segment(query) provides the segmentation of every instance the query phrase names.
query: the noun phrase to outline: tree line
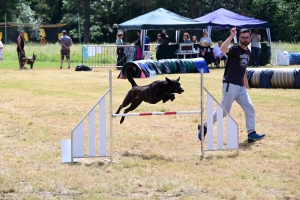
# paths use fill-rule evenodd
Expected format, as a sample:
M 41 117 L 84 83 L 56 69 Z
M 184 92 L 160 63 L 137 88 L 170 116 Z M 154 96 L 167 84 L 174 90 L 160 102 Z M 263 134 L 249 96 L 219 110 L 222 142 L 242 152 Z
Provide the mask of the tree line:
M 50 24 L 63 23 L 68 23 L 69 34 L 73 39 L 78 40 L 79 38 L 77 17 L 80 16 L 80 34 L 84 43 L 93 43 L 114 42 L 117 29 L 117 25 L 131 19 L 154 10 L 161 7 L 177 14 L 191 18 L 196 18 L 207 14 L 220 8 L 224 8 L 242 15 L 270 22 L 269 24 L 273 41 L 299 42 L 300 38 L 300 0 L 221 0 L 217 1 L 195 0 L 189 0 L 185 1 L 177 0 L 167 0 L 163 1 L 153 0 L 8 0 L 0 0 L 0 22 L 4 22 L 5 12 L 8 22 L 15 22 L 35 24 L 50 23 Z M 153 39 L 156 33 L 151 33 Z M 134 33 L 130 32 L 131 36 L 134 37 Z M 218 33 L 215 37 L 219 37 L 217 36 L 223 33 Z

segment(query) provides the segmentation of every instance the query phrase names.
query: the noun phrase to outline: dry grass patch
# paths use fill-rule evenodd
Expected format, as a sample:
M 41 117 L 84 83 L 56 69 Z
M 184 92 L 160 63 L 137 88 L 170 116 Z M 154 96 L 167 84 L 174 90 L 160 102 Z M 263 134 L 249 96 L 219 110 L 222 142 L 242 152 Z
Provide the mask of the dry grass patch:
M 200 151 L 197 133 L 198 115 L 153 116 L 149 117 L 126 117 L 123 124 L 119 125 L 120 118 L 114 119 L 115 140 L 114 144 L 115 154 L 114 158 L 119 164 L 110 164 L 100 159 L 81 159 L 79 163 L 74 165 L 62 164 L 60 154 L 60 139 L 70 138 L 71 130 L 108 88 L 108 69 L 95 69 L 90 72 L 76 72 L 72 70 L 60 70 L 38 69 L 23 71 L 8 69 L 1 69 L 0 78 L 0 199 L 201 199 L 300 199 L 300 130 L 299 126 L 300 112 L 300 90 L 292 89 L 253 89 L 249 91 L 256 110 L 257 122 L 257 131 L 267 133 L 266 139 L 253 144 L 247 144 L 243 110 L 235 103 L 231 113 L 240 125 L 240 156 L 234 156 L 234 152 L 223 152 L 207 153 L 208 157 L 201 159 L 193 153 Z M 180 81 L 186 92 L 176 96 L 175 101 L 153 105 L 144 103 L 134 112 L 199 110 L 199 74 L 172 74 L 159 76 L 155 79 L 162 79 L 166 76 L 173 79 L 181 77 Z M 118 70 L 113 70 L 113 108 L 115 112 L 130 87 L 128 80 L 117 79 Z M 224 69 L 216 69 L 205 75 L 205 86 L 219 101 L 221 98 L 221 80 Z M 154 79 L 136 79 L 139 85 L 149 84 Z

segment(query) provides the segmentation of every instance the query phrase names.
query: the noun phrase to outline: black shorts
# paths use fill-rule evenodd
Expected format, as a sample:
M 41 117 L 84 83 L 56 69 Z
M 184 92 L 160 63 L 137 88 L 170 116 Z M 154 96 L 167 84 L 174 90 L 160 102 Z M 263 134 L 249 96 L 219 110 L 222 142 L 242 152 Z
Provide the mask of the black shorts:
M 26 58 L 25 54 L 25 50 L 24 53 L 18 52 L 17 51 L 18 57 L 19 62 L 20 61 L 24 59 L 22 58 Z
M 65 59 L 64 58 L 65 55 L 66 57 L 69 61 L 70 57 L 70 50 L 61 50 L 61 60 Z

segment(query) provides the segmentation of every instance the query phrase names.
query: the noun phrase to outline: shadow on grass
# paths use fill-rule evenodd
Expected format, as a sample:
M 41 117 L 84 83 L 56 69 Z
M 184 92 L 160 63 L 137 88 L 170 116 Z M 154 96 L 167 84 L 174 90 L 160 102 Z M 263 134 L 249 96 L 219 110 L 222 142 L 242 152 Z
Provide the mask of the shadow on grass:
M 171 162 L 174 161 L 170 158 L 167 158 L 160 155 L 154 154 L 150 155 L 140 154 L 135 153 L 131 153 L 127 151 L 123 153 L 122 156 L 127 157 L 138 157 L 144 160 L 158 160 L 167 162 Z
M 246 139 L 246 140 L 243 141 L 245 142 L 239 143 L 239 148 L 244 150 L 248 150 L 251 149 L 251 146 L 256 143 L 255 142 L 254 140 L 250 140 Z
M 78 162 L 70 163 L 64 163 L 67 164 L 70 166 L 82 166 L 84 165 L 86 167 L 96 167 L 105 169 L 112 164 L 112 162 L 98 161 L 93 161 L 95 162 L 85 163 Z

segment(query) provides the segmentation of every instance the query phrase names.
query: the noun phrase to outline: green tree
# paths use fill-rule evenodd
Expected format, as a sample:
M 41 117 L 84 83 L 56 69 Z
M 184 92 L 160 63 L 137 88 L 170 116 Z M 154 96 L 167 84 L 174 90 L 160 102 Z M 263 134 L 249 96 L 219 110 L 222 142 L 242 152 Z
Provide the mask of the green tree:
M 254 0 L 251 8 L 251 12 L 255 18 L 258 18 L 269 22 L 270 29 L 273 40 L 278 40 L 290 42 L 295 40 L 295 42 L 300 40 L 299 30 L 300 16 L 299 1 L 295 1 L 291 0 L 292 1 L 278 0 Z
M 40 36 L 39 25 L 41 24 L 42 20 L 43 19 L 37 18 L 36 19 L 35 11 L 31 10 L 30 6 L 29 6 L 24 3 L 20 3 L 18 7 L 17 8 L 19 15 L 18 19 L 17 20 L 18 23 L 23 23 L 18 26 L 18 31 L 19 31 L 26 28 L 27 29 L 29 33 L 29 37 L 34 39 L 39 40 Z

